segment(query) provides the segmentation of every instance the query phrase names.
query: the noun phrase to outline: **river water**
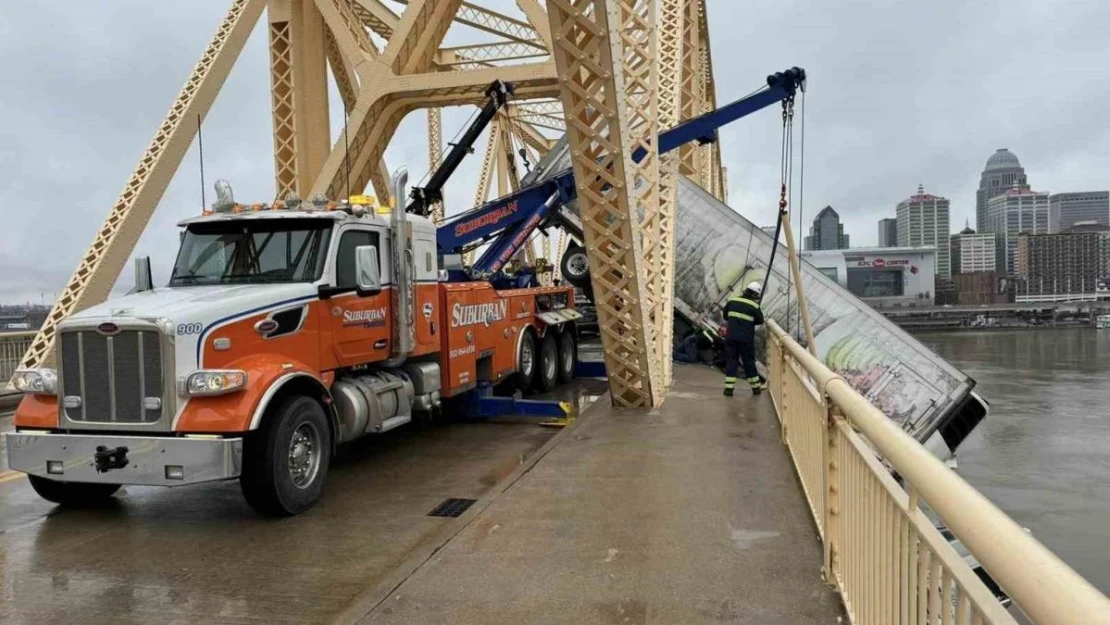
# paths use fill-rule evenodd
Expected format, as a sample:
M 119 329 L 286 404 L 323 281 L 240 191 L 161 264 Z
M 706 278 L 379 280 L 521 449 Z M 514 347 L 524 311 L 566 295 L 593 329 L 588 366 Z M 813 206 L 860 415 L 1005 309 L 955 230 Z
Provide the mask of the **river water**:
M 1103 592 L 1110 592 L 1110 332 L 1086 328 L 934 332 L 916 334 L 917 338 L 976 380 L 978 393 L 991 403 L 990 414 L 958 449 L 959 473 Z

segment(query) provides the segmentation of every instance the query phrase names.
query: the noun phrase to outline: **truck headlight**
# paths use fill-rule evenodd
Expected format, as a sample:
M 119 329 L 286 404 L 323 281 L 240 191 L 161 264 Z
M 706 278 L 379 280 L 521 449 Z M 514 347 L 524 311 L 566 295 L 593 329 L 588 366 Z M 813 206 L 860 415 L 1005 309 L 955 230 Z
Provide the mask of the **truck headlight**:
M 11 379 L 12 383 L 16 390 L 30 394 L 57 395 L 57 377 L 56 370 L 45 368 L 33 369 L 17 370 Z
M 186 379 L 184 386 L 185 395 L 194 396 L 206 396 L 219 395 L 240 390 L 245 386 L 247 379 L 246 373 L 241 370 L 199 370 L 189 375 Z

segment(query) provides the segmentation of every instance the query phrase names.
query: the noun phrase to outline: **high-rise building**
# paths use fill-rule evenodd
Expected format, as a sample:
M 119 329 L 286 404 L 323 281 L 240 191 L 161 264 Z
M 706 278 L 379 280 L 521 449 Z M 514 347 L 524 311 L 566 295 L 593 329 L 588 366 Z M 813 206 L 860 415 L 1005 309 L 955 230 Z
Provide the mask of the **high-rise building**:
M 810 229 L 810 234 L 804 238 L 804 250 L 824 250 L 845 249 L 849 248 L 849 236 L 844 233 L 843 225 L 840 221 L 838 213 L 830 206 L 826 206 L 816 216 Z
M 1053 234 L 1023 234 L 1018 237 L 1015 262 L 1016 272 L 1021 279 L 1017 295 L 1017 301 L 1057 301 L 1073 299 L 1095 299 L 1098 294 L 1100 282 L 1105 282 L 1110 275 L 1110 227 L 1092 224 Z
M 986 231 L 997 235 L 997 269 L 1000 274 L 1012 275 L 1016 273 L 1016 253 L 1019 234 L 1048 234 L 1049 193 L 1032 191 L 1026 186 L 1015 183 L 1013 187 L 1002 194 L 991 198 L 987 201 Z
M 878 221 L 879 233 L 879 242 L 878 247 L 893 247 L 897 246 L 897 237 L 898 227 L 896 218 L 885 218 Z
M 1016 184 L 1027 187 L 1028 183 L 1024 170 L 1017 157 L 1003 147 L 990 156 L 981 175 L 980 185 L 976 197 L 976 230 L 981 233 L 989 231 L 987 215 L 987 204 L 990 199 L 1010 189 Z
M 996 271 L 996 235 L 992 233 L 978 233 L 966 226 L 961 232 L 950 237 L 951 269 L 953 275 L 992 271 Z
M 1092 192 L 1080 192 L 1058 193 L 1050 196 L 1049 222 L 1049 233 L 1059 233 L 1073 228 L 1076 224 L 1091 222 L 1099 225 L 1110 226 L 1110 191 L 1094 191 Z
M 950 261 L 949 222 L 950 201 L 946 198 L 925 193 L 923 188 L 920 184 L 916 194 L 897 204 L 897 225 L 898 231 L 897 242 L 899 247 L 911 247 L 932 246 L 936 248 L 935 264 L 935 274 L 938 279 L 951 277 Z

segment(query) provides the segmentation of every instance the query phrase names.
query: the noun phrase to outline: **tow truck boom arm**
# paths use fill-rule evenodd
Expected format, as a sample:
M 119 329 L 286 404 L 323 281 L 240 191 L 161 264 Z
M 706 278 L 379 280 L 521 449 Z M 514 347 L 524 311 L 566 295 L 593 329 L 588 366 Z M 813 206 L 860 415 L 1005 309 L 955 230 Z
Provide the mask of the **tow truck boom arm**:
M 454 254 L 492 238 L 496 239 L 472 268 L 473 275 L 487 275 L 499 272 L 526 242 L 536 228 L 542 226 L 559 213 L 558 207 L 577 198 L 572 168 L 567 168 L 552 177 L 507 196 L 492 201 L 441 226 L 437 232 L 437 244 L 440 254 Z M 799 89 L 804 90 L 806 76 L 803 68 L 793 68 L 768 76 L 766 88 L 746 97 L 684 122 L 661 133 L 658 138 L 660 153 L 667 153 L 689 142 L 710 143 L 717 140 L 717 130 L 723 126 L 774 104 L 791 100 Z M 631 155 L 637 163 L 646 153 L 641 147 Z
M 426 186 L 412 188 L 411 199 L 406 208 L 406 212 L 426 216 L 431 212 L 431 206 L 443 199 L 443 188 L 447 181 L 454 173 L 466 155 L 473 152 L 473 146 L 481 133 L 489 124 L 497 112 L 507 101 L 514 91 L 510 84 L 497 80 L 490 84 L 486 91 L 487 100 L 475 119 L 467 129 L 457 143 L 451 144 L 451 148 L 434 172 L 430 176 Z

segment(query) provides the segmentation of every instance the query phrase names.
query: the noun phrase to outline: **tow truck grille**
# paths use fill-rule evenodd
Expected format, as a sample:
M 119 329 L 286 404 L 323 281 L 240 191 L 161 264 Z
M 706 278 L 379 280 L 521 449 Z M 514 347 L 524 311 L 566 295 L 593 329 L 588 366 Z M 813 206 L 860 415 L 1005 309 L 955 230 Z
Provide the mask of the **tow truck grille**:
M 61 333 L 61 381 L 65 414 L 72 421 L 101 423 L 138 424 L 155 423 L 161 418 L 164 387 L 161 342 L 157 332 L 150 330 L 123 330 L 109 337 L 91 330 L 69 331 Z

